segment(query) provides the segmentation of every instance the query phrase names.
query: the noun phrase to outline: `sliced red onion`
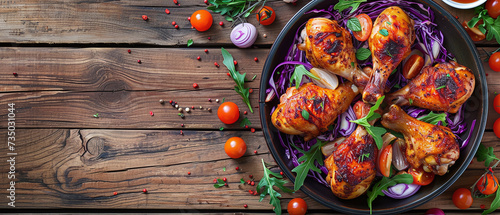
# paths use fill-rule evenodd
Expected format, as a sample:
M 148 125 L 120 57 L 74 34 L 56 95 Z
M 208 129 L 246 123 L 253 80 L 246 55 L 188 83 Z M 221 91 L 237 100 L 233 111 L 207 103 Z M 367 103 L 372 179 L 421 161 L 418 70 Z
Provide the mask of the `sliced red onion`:
M 411 196 L 417 192 L 420 188 L 421 187 L 420 185 L 412 184 L 408 184 L 400 183 L 402 184 L 397 184 L 391 187 L 390 186 L 387 190 L 383 190 L 381 191 L 389 197 L 396 199 L 402 199 L 407 198 Z
M 474 130 L 476 120 L 473 120 L 469 133 L 466 139 L 465 139 L 460 147 L 460 149 L 461 149 L 465 148 L 468 144 L 470 140 L 471 136 L 472 132 L 473 134 L 473 128 Z
M 339 116 L 337 124 L 338 122 L 340 125 L 339 134 L 341 134 L 343 136 L 349 136 L 356 128 L 357 127 L 355 123 L 349 121 L 354 120 L 356 120 L 357 119 L 353 110 L 351 106 L 349 106 L 348 110 Z
M 257 37 L 257 30 L 255 26 L 249 23 L 241 23 L 234 27 L 232 31 L 231 30 L 230 38 L 234 45 L 235 44 L 237 47 L 242 48 L 247 48 L 251 46 L 256 41 Z
M 409 166 L 409 164 L 406 159 L 405 154 L 402 150 L 402 144 L 405 144 L 404 140 L 400 139 L 397 139 L 396 142 L 394 142 L 392 146 L 393 148 L 393 152 L 392 163 L 396 169 L 400 171 L 408 168 Z

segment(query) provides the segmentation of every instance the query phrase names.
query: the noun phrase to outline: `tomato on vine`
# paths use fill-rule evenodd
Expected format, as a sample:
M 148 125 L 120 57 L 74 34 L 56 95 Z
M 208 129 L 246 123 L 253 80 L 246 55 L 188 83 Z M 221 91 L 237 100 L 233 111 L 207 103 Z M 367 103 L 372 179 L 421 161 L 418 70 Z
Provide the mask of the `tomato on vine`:
M 238 137 L 230 137 L 226 142 L 224 148 L 225 151 L 228 156 L 235 159 L 238 158 L 242 157 L 246 151 L 247 147 L 246 144 L 242 138 Z
M 213 22 L 213 18 L 211 14 L 206 10 L 199 10 L 195 12 L 194 12 L 190 18 L 191 25 L 196 29 L 199 31 L 204 31 L 208 30 L 211 26 Z
M 307 203 L 301 198 L 295 198 L 291 200 L 290 200 L 289 204 L 288 202 L 287 210 L 290 215 L 302 215 L 306 214 L 307 210 Z
M 470 207 L 472 205 L 473 201 L 472 195 L 470 190 L 465 188 L 459 188 L 453 193 L 452 200 L 456 207 L 460 209 L 466 209 Z
M 490 195 L 496 192 L 498 188 L 498 180 L 496 176 L 494 176 L 492 172 L 488 171 L 488 173 L 487 173 L 480 178 L 476 185 L 477 190 L 483 194 L 486 195 Z
M 265 25 L 269 25 L 273 23 L 276 17 L 275 11 L 270 7 L 269 6 L 265 6 L 261 9 L 260 9 L 256 16 L 256 17 L 260 24 Z
M 217 113 L 218 116 L 221 121 L 226 124 L 232 124 L 236 122 L 239 118 L 239 114 L 240 115 L 238 106 L 235 103 L 231 102 L 223 102 L 219 107 Z

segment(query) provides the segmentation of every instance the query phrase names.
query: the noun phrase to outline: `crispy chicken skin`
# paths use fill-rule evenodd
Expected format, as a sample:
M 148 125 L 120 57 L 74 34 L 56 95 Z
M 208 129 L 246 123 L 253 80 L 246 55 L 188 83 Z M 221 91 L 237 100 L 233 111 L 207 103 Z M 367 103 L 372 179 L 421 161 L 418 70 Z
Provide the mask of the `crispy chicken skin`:
M 350 82 L 346 82 L 341 84 L 334 90 L 322 88 L 311 83 L 304 84 L 297 89 L 293 87 L 288 88 L 285 94 L 280 97 L 280 103 L 272 114 L 271 119 L 274 126 L 283 133 L 294 135 L 300 135 L 304 136 L 304 140 L 307 141 L 319 135 L 320 133 L 328 130 L 328 126 L 333 123 L 338 116 L 346 111 L 352 101 L 359 92 L 357 88 Z M 304 114 L 305 110 L 308 112 Z
M 437 64 L 433 67 L 430 66 L 423 68 L 421 73 L 413 79 L 403 88 L 387 96 L 386 100 L 400 106 L 406 105 L 410 105 L 428 109 L 434 111 L 443 111 L 451 113 L 456 113 L 459 109 L 470 97 L 474 91 L 475 83 L 475 78 L 470 69 L 460 65 L 453 61 L 449 63 L 443 63 Z M 410 103 L 410 98 L 412 102 Z
M 299 45 L 298 48 L 306 52 L 306 57 L 313 66 L 324 69 L 332 73 L 345 78 L 354 83 L 357 87 L 364 88 L 369 79 L 368 75 L 358 68 L 355 55 L 356 51 L 353 46 L 351 35 L 347 30 L 338 25 L 337 21 L 324 18 L 313 18 L 308 20 L 305 27 L 306 33 L 306 37 L 304 43 Z
M 386 9 L 379 15 L 374 23 L 372 31 L 369 40 L 369 47 L 372 53 L 373 65 L 373 72 L 370 77 L 369 81 L 362 94 L 364 102 L 373 104 L 381 97 L 384 95 L 384 91 L 388 77 L 392 72 L 400 63 L 404 59 L 410 54 L 412 45 L 416 37 L 414 30 L 414 21 L 399 7 L 394 6 Z
M 331 186 L 331 189 L 334 195 L 342 199 L 352 199 L 357 197 L 366 192 L 376 175 L 375 163 L 378 152 L 376 145 L 372 137 L 366 131 L 363 126 L 358 125 L 357 129 L 339 145 L 335 151 L 325 160 L 325 166 L 329 171 L 326 180 Z M 358 118 L 364 117 L 369 111 L 370 105 L 366 104 L 359 100 L 354 106 L 354 110 Z
M 460 152 L 458 143 L 456 140 L 455 136 L 449 128 L 442 126 L 429 124 L 418 120 L 408 115 L 398 106 L 393 104 L 389 107 L 389 111 L 383 115 L 381 122 L 383 126 L 387 128 L 403 134 L 405 139 L 406 147 L 403 147 L 405 152 L 406 159 L 413 168 L 417 168 L 423 165 L 423 169 L 428 172 L 433 172 L 438 175 L 444 175 L 447 171 L 449 166 L 453 165 L 459 157 Z

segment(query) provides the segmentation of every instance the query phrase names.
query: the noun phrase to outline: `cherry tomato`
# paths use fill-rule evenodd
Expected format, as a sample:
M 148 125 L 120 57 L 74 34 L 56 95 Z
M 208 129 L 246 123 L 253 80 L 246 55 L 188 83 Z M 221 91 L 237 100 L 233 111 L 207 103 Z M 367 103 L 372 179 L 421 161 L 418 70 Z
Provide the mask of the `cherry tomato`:
M 302 215 L 306 214 L 307 208 L 307 203 L 301 198 L 295 198 L 291 200 L 290 200 L 289 204 L 288 202 L 287 210 L 290 215 Z
M 239 109 L 237 105 L 235 103 L 231 102 L 223 102 L 219 107 L 217 113 L 218 116 L 221 121 L 226 124 L 232 124 L 236 122 L 239 118 Z
M 493 129 L 493 130 L 495 134 L 499 139 L 500 137 L 500 118 L 499 118 L 494 122 Z
M 199 31 L 204 31 L 208 30 L 211 26 L 213 22 L 213 18 L 211 14 L 206 10 L 199 10 L 195 12 L 194 12 L 191 17 L 190 19 L 191 25 Z
M 489 66 L 493 71 L 500 72 L 500 52 L 494 52 L 490 57 L 488 62 L 489 64 Z
M 500 15 L 500 1 L 498 0 L 488 0 L 485 5 L 486 10 L 487 8 L 488 14 L 489 16 L 495 19 Z
M 238 158 L 242 157 L 246 151 L 247 147 L 246 144 L 242 138 L 238 137 L 230 137 L 226 142 L 224 148 L 225 151 L 228 156 L 235 159 Z
M 486 195 L 490 195 L 496 192 L 498 188 L 498 179 L 490 172 L 488 172 L 488 173 L 480 178 L 476 185 L 477 190 L 483 194 Z
M 265 25 L 269 25 L 273 23 L 276 17 L 275 11 L 270 7 L 269 6 L 265 6 L 257 13 L 256 17 L 260 24 Z
M 499 113 L 500 113 L 500 94 L 497 94 L 497 96 L 495 96 L 493 103 L 493 107 L 496 112 Z
M 452 200 L 456 207 L 460 209 L 466 209 L 470 207 L 472 205 L 473 201 L 473 199 L 470 190 L 465 188 L 458 188 L 453 194 Z
M 372 21 L 370 17 L 366 14 L 360 14 L 356 16 L 361 24 L 362 30 L 357 32 L 353 32 L 353 36 L 359 41 L 366 41 L 370 35 L 372 30 Z
M 435 174 L 431 172 L 425 172 L 422 167 L 420 167 L 417 169 L 410 167 L 407 172 L 413 176 L 413 184 L 421 185 L 424 186 L 429 184 L 433 181 Z
M 392 145 L 388 145 L 380 152 L 378 160 L 378 166 L 381 173 L 383 175 L 386 177 L 390 177 L 391 170 L 392 156 Z
M 483 21 L 481 19 L 473 28 L 469 28 L 467 24 L 467 21 L 463 21 L 462 24 L 462 25 L 470 37 L 473 41 L 480 41 L 485 39 L 486 37 L 486 35 L 480 31 L 477 27 L 478 25 L 483 24 Z

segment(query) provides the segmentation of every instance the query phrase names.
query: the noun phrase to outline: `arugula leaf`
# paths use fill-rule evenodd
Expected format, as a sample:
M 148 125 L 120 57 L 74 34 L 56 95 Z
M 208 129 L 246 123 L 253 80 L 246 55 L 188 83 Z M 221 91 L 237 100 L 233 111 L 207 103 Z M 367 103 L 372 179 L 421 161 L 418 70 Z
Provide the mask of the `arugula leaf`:
M 409 105 L 412 105 L 413 101 L 410 97 L 409 100 Z
M 194 45 L 194 41 L 191 39 L 190 38 L 187 42 L 187 47 L 190 47 L 193 43 Z
M 310 170 L 318 172 L 321 172 L 321 170 L 315 166 L 315 160 L 319 165 L 323 165 L 323 157 L 321 149 L 327 142 L 323 142 L 319 140 L 315 145 L 314 145 L 306 152 L 298 147 L 291 143 L 292 146 L 304 155 L 297 159 L 300 165 L 296 167 L 291 171 L 297 173 L 297 176 L 295 180 L 294 188 L 296 191 L 300 189 L 304 182 Z
M 224 59 L 223 63 L 228 69 L 232 78 L 235 81 L 236 85 L 234 89 L 242 98 L 243 100 L 247 105 L 250 111 L 253 113 L 249 98 L 249 88 L 245 88 L 244 86 L 246 73 L 242 74 L 241 74 L 235 70 L 234 61 L 234 60 L 231 54 L 223 48 L 221 48 L 222 55 Z
M 358 8 L 360 4 L 367 1 L 368 0 L 339 0 L 339 1 L 334 7 L 335 10 L 339 10 L 339 14 L 340 13 L 344 10 L 350 8 L 348 7 L 352 7 L 350 13 L 352 13 Z
M 446 113 L 437 114 L 431 111 L 428 115 L 417 118 L 417 120 L 418 120 L 429 123 L 435 125 L 436 125 L 441 121 L 443 126 L 447 126 L 446 117 Z
M 480 6 L 475 8 L 475 14 L 477 14 L 477 16 L 473 17 L 467 24 L 469 28 L 472 28 L 476 26 L 481 19 L 484 23 L 477 25 L 477 28 L 484 34 L 486 34 L 486 39 L 491 41 L 494 37 L 496 39 L 497 43 L 500 43 L 500 18 L 498 18 L 494 19 L 488 15 L 487 10 L 482 6 Z
M 222 179 L 217 179 L 217 181 L 214 185 L 215 188 L 219 188 L 225 186 L 226 181 L 225 183 Z
M 372 203 L 375 199 L 376 197 L 381 196 L 385 196 L 385 194 L 381 191 L 383 190 L 387 190 L 388 187 L 398 184 L 402 183 L 409 184 L 413 183 L 413 176 L 409 174 L 401 174 L 399 175 L 395 175 L 394 177 L 390 178 L 384 177 L 379 181 L 375 184 L 373 185 L 372 189 L 367 192 L 368 197 L 367 201 L 370 209 L 370 215 L 372 212 Z
M 372 125 L 368 122 L 381 117 L 381 115 L 377 113 L 373 112 L 378 109 L 385 97 L 385 95 L 378 99 L 375 105 L 371 107 L 368 113 L 365 117 L 355 120 L 350 120 L 350 122 L 356 123 L 356 124 L 364 126 L 364 127 L 369 134 L 373 137 L 378 148 L 379 149 L 381 149 L 383 145 L 382 136 L 382 135 L 386 133 L 387 131 L 385 128 L 372 126 Z
M 495 198 L 492 202 L 489 209 L 482 212 L 482 215 L 485 215 L 490 213 L 494 211 L 500 207 L 500 189 L 497 189 Z
M 350 17 L 352 18 L 349 18 L 347 22 L 347 26 L 351 31 L 356 32 L 362 31 L 362 28 L 358 18 L 354 17 Z
M 240 123 L 240 127 L 244 127 L 248 125 L 249 127 L 251 124 L 251 123 L 247 117 L 245 117 Z
M 355 53 L 357 59 L 361 61 L 366 60 L 369 56 L 370 58 L 371 52 L 369 49 L 363 48 L 359 48 L 358 50 L 357 48 L 356 55 Z
M 266 195 L 270 195 L 270 204 L 274 206 L 274 210 L 277 215 L 281 215 L 281 206 L 279 197 L 282 195 L 276 190 L 272 187 L 276 187 L 287 193 L 293 193 L 293 191 L 283 185 L 287 182 L 279 173 L 275 173 L 266 168 L 263 158 L 262 161 L 264 171 L 263 178 L 259 182 L 256 189 L 260 196 L 259 203 L 263 200 Z
M 485 167 L 490 167 L 491 162 L 494 160 L 500 160 L 495 155 L 493 151 L 494 150 L 493 147 L 487 147 L 482 144 L 481 143 L 475 155 L 475 156 L 479 162 L 485 161 Z
M 95 118 L 99 118 L 99 113 L 97 113 L 92 116 Z
M 318 77 L 311 73 L 302 65 L 296 65 L 293 73 L 290 80 L 290 87 L 293 81 L 294 82 L 295 80 L 295 85 L 297 89 L 298 89 L 302 81 L 303 75 L 306 75 L 317 80 L 321 80 Z
M 240 180 L 241 185 L 242 184 L 245 184 L 246 183 L 243 179 L 242 177 Z

